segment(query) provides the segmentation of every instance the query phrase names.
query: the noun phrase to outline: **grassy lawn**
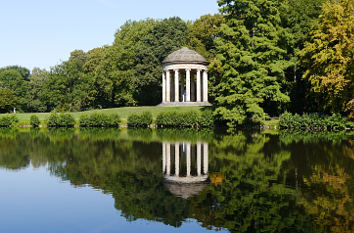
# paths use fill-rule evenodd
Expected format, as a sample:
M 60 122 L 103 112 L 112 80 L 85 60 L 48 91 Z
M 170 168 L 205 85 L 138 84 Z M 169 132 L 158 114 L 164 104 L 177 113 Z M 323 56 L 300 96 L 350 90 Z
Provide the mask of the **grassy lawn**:
M 71 113 L 77 121 L 78 121 L 81 115 L 84 114 L 88 114 L 92 113 L 97 112 L 108 114 L 119 114 L 121 118 L 123 124 L 125 124 L 127 121 L 128 116 L 133 113 L 140 113 L 144 111 L 150 111 L 153 115 L 154 119 L 160 112 L 173 111 L 171 110 L 186 112 L 186 111 L 195 110 L 201 110 L 207 108 L 205 107 L 192 106 L 186 107 L 166 107 L 152 106 L 148 106 L 146 107 L 126 107 L 107 109 L 98 110 L 94 110 L 82 112 L 75 112 Z M 16 115 L 20 121 L 20 125 L 27 125 L 29 124 L 31 115 L 37 115 L 39 118 L 41 122 L 42 122 L 47 119 L 50 113 L 17 113 Z M 1 113 L 0 116 L 2 115 Z

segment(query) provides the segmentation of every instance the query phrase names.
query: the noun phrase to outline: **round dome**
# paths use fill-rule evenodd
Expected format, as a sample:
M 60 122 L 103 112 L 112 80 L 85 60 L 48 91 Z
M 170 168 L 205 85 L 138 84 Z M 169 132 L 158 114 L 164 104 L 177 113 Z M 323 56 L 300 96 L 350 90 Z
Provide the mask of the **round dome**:
M 195 51 L 192 50 L 185 47 L 183 47 L 183 48 L 174 52 L 169 55 L 163 60 L 162 64 L 166 65 L 167 64 L 197 64 L 208 65 L 209 63 L 204 57 Z

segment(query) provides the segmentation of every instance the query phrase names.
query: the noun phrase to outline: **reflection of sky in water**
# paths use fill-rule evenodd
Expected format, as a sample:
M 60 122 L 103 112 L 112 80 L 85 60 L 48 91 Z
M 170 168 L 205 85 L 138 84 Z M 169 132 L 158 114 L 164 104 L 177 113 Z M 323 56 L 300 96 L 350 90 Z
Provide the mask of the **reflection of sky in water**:
M 109 195 L 103 194 L 100 190 L 96 190 L 90 187 L 83 187 L 75 188 L 67 181 L 62 182 L 60 178 L 49 175 L 49 171 L 45 167 L 37 168 L 30 166 L 28 168 L 16 171 L 12 171 L 0 168 L 0 232 L 8 233 L 17 232 L 61 232 L 72 233 L 125 232 L 123 233 L 138 232 L 209 232 L 211 231 L 201 227 L 194 219 L 189 219 L 183 223 L 181 227 L 175 228 L 162 223 L 143 220 L 128 222 L 124 217 L 120 216 L 120 212 L 114 208 L 114 199 Z

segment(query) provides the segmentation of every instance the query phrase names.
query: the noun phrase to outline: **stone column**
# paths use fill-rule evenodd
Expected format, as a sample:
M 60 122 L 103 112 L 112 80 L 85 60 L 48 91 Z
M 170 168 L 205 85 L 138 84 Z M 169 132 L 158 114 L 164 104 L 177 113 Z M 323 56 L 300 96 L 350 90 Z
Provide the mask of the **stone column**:
M 195 89 L 195 83 L 194 76 L 192 80 L 191 78 L 191 101 L 195 101 L 194 102 L 196 101 L 195 96 L 196 89 L 195 91 L 196 87 Z
M 175 102 L 179 102 L 179 71 L 177 70 L 175 70 L 175 86 L 174 84 L 175 88 Z
M 197 82 L 196 80 L 197 84 L 196 82 L 197 89 L 196 100 L 197 102 L 201 102 L 201 70 L 198 69 L 197 72 Z
M 165 77 L 165 73 L 163 70 L 162 77 L 162 103 L 165 103 L 166 101 L 166 88 L 165 84 L 166 85 Z
M 197 144 L 197 173 L 199 177 L 201 174 L 201 144 L 199 141 Z
M 162 167 L 163 165 L 163 174 L 165 173 L 166 169 L 166 144 L 164 141 L 162 144 L 162 151 L 163 163 Z
M 188 178 L 191 174 L 191 144 L 189 143 L 188 142 L 187 147 L 186 160 L 187 172 L 187 176 Z
M 186 102 L 190 102 L 191 100 L 191 90 L 190 75 L 191 70 L 190 69 L 186 69 Z
M 204 70 L 203 73 L 203 102 L 208 102 L 208 75 L 207 70 Z
M 179 143 L 175 143 L 175 176 L 179 176 Z
M 170 170 L 171 166 L 170 161 L 170 143 L 166 143 L 166 148 L 167 146 L 166 150 L 167 154 L 166 158 L 167 156 L 166 161 L 167 159 L 166 163 L 167 169 L 166 173 L 169 177 L 170 175 Z
M 180 88 L 180 100 L 181 102 L 185 102 L 184 88 L 185 76 L 184 78 L 182 74 L 181 73 Z
M 203 171 L 205 175 L 208 173 L 208 143 L 203 143 L 203 153 L 204 151 L 203 155 L 204 159 Z
M 166 85 L 167 83 L 166 88 L 166 102 L 170 102 L 170 89 L 171 91 L 170 83 L 171 85 L 170 78 L 170 71 L 168 70 L 166 70 Z

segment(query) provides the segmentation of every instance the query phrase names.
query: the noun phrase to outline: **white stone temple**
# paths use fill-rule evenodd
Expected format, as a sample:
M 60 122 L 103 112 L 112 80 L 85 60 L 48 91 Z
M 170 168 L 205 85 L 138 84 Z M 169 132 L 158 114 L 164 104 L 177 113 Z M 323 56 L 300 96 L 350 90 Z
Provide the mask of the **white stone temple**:
M 206 185 L 208 177 L 208 143 L 197 142 L 195 145 L 187 142 L 177 142 L 175 143 L 163 142 L 162 147 L 162 169 L 164 176 L 165 184 L 172 194 L 185 198 L 196 195 L 203 190 Z
M 159 106 L 208 106 L 212 105 L 208 101 L 208 68 L 207 70 L 208 61 L 200 54 L 185 47 L 172 53 L 163 60 L 162 89 L 162 102 Z

